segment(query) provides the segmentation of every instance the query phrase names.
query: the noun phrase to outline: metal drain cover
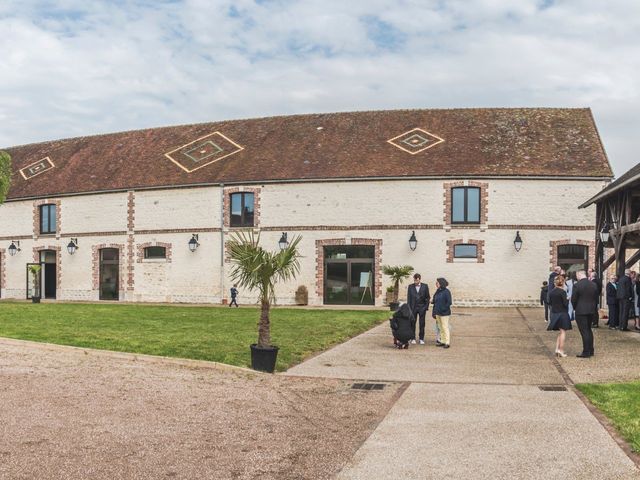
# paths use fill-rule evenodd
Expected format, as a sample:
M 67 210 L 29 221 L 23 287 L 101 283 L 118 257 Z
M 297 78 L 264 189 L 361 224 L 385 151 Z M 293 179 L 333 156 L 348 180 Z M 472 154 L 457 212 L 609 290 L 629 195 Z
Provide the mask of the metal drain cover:
M 563 386 L 539 386 L 539 389 L 542 391 L 567 391 L 567 388 Z
M 386 385 L 385 384 L 375 383 L 354 383 L 351 387 L 352 389 L 361 390 L 383 390 Z

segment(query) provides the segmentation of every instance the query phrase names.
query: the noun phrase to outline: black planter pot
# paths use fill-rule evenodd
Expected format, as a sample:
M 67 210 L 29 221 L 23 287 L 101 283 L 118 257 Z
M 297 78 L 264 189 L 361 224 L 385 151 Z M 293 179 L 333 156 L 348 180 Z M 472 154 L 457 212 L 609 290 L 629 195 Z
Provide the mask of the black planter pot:
M 32 303 L 40 303 L 41 297 L 37 296 L 32 296 Z
M 397 310 L 399 306 L 399 302 L 390 302 L 389 305 L 391 311 L 395 311 Z
M 263 348 L 256 345 L 258 344 L 253 344 L 250 346 L 251 350 L 251 365 L 254 370 L 262 371 L 270 373 L 274 373 L 276 362 L 276 360 L 279 348 L 275 346 Z

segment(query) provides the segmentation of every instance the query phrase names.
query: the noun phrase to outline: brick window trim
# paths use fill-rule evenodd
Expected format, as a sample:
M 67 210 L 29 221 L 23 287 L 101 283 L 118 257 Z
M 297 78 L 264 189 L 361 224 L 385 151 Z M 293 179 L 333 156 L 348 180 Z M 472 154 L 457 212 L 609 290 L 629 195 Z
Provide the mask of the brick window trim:
M 92 286 L 94 291 L 99 291 L 100 261 L 100 250 L 107 248 L 119 249 L 119 289 L 120 291 L 124 290 L 124 244 L 98 244 L 96 245 L 92 245 Z
M 231 203 L 230 198 L 232 193 L 253 193 L 254 197 L 254 223 L 253 228 L 258 228 L 260 225 L 260 199 L 261 187 L 228 187 L 223 189 L 223 221 L 224 227 L 237 229 L 246 228 L 252 228 L 247 226 L 241 227 L 231 227 L 230 223 L 231 211 L 230 213 Z
M 565 245 L 580 245 L 588 247 L 588 268 L 595 268 L 595 240 L 591 241 L 587 240 L 579 240 L 573 241 L 569 239 L 564 239 L 560 240 L 550 241 L 550 272 L 558 263 L 558 247 Z
M 466 240 L 460 239 L 456 239 L 452 240 L 447 240 L 447 263 L 455 263 L 454 250 L 455 245 L 465 244 L 466 245 L 477 245 L 477 252 L 476 263 L 485 263 L 485 257 L 484 259 L 485 251 L 485 240 L 476 240 L 470 239 Z M 467 260 L 474 260 L 472 259 L 464 259 Z M 467 263 L 473 263 L 472 261 Z
M 165 247 L 166 251 L 165 263 L 172 263 L 172 243 L 156 242 L 145 242 L 147 243 L 137 244 L 137 258 L 136 263 L 142 263 L 147 261 L 144 257 L 144 252 L 145 248 L 150 247 Z M 161 263 L 163 262 L 159 261 L 163 259 L 153 259 L 153 262 Z
M 345 238 L 328 239 L 316 240 L 316 294 L 320 299 L 324 300 L 324 246 L 355 245 L 359 245 L 374 246 L 374 267 L 375 271 L 374 280 L 374 298 L 380 298 L 382 294 L 382 273 L 381 269 L 382 249 L 382 239 L 360 238 L 352 238 L 349 244 Z
M 61 233 L 61 201 L 58 199 L 43 199 L 34 201 L 33 206 L 33 232 L 34 238 L 42 236 L 53 236 L 60 237 Z M 56 205 L 56 230 L 55 234 L 40 234 L 40 205 Z
M 4 248 L 0 248 L 0 289 L 5 288 L 6 282 L 6 253 L 5 255 L 6 250 Z
M 488 183 L 484 182 L 471 181 L 461 181 L 447 182 L 443 184 L 444 190 L 444 224 L 449 227 L 453 226 L 455 227 L 459 225 L 463 226 L 467 226 L 470 224 L 452 224 L 451 218 L 452 214 L 452 189 L 458 187 L 475 187 L 480 189 L 480 221 L 479 225 L 487 225 L 488 219 Z
M 40 263 L 40 252 L 44 250 L 51 250 L 56 252 L 56 289 L 60 289 L 61 285 L 61 246 L 45 246 L 41 245 L 39 246 L 33 246 L 33 263 Z

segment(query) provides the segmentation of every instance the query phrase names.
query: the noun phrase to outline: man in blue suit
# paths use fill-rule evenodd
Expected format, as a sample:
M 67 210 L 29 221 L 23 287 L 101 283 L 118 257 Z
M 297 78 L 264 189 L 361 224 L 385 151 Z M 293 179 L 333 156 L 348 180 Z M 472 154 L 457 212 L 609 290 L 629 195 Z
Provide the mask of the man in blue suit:
M 414 276 L 414 283 L 408 287 L 407 297 L 407 301 L 412 313 L 412 329 L 414 333 L 414 337 L 411 343 L 416 344 L 415 335 L 415 328 L 416 320 L 419 319 L 419 342 L 422 346 L 424 343 L 425 329 L 425 319 L 430 300 L 430 293 L 427 285 L 421 283 L 421 275 L 417 272 Z

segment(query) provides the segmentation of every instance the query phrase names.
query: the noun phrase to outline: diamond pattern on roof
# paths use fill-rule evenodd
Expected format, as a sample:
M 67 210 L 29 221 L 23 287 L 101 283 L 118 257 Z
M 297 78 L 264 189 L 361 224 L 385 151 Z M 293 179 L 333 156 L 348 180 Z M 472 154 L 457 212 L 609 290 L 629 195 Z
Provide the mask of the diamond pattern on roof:
M 184 170 L 189 173 L 199 169 L 237 153 L 244 149 L 228 137 L 217 131 L 216 131 L 177 148 L 169 152 L 164 155 Z
M 428 149 L 440 143 L 444 142 L 444 139 L 419 128 L 415 128 L 386 141 L 402 150 L 413 155 Z
M 28 180 L 55 167 L 55 166 L 49 157 L 46 157 L 25 167 L 20 170 L 20 173 L 25 180 Z

